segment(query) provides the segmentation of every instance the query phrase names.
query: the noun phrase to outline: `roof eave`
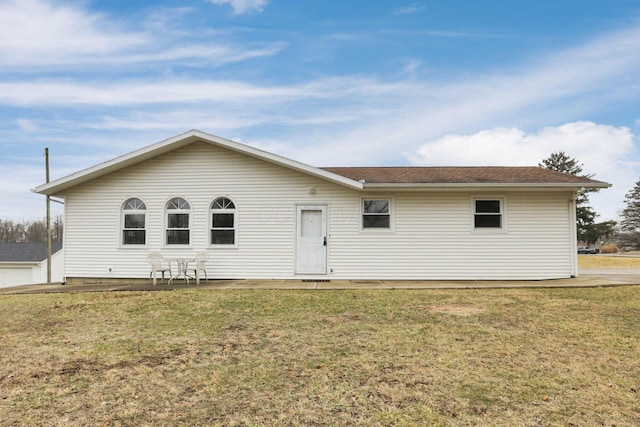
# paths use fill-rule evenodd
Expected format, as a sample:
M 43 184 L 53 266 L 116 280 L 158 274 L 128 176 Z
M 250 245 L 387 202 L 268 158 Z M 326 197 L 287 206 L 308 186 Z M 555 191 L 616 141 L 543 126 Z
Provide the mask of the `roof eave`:
M 42 263 L 44 260 L 42 261 L 0 261 L 0 265 L 8 266 L 10 265 L 18 267 L 23 266 L 36 266 Z
M 458 190 L 471 189 L 475 190 L 486 189 L 510 189 L 535 190 L 540 189 L 579 190 L 585 188 L 608 188 L 613 185 L 604 182 L 590 183 L 368 183 L 364 182 L 364 189 L 381 190 L 403 190 Z

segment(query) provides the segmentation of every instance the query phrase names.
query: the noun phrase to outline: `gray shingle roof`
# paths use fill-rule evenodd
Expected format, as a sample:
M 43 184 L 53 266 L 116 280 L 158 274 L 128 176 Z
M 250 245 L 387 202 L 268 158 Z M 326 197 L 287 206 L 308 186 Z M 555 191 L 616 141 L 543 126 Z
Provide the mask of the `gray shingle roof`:
M 47 257 L 47 243 L 0 243 L 0 262 L 39 262 L 45 260 Z M 62 244 L 59 242 L 52 242 L 52 254 L 57 252 L 62 248 Z
M 597 187 L 609 186 L 604 182 L 554 171 L 538 167 L 328 167 L 324 170 L 358 181 L 369 183 L 390 184 L 523 184 L 574 184 L 587 187 L 593 186 Z

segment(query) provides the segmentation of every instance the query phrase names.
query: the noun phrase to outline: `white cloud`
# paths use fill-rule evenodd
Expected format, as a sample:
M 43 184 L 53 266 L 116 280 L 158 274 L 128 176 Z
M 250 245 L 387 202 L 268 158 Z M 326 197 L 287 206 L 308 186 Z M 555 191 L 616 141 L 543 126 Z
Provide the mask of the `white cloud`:
M 175 64 L 176 61 L 188 59 L 196 59 L 200 63 L 204 63 L 214 66 L 219 66 L 255 58 L 271 56 L 280 52 L 285 48 L 286 44 L 281 42 L 276 42 L 254 47 L 245 47 L 230 45 L 188 45 L 175 47 L 157 51 L 134 52 L 109 56 L 108 61 L 112 65 L 158 62 L 167 62 Z M 99 57 L 94 58 L 89 58 L 84 61 L 86 64 L 106 62 L 107 58 Z
M 423 5 L 418 4 L 414 3 L 413 5 L 393 9 L 393 14 L 396 15 L 406 15 L 423 12 L 426 11 L 426 7 Z
M 413 164 L 423 165 L 470 166 L 487 166 L 491 165 L 506 166 L 536 165 L 552 153 L 562 151 L 584 164 L 584 173 L 595 174 L 594 178 L 615 184 L 613 188 L 591 196 L 594 206 L 604 219 L 616 218 L 626 191 L 632 186 L 636 178 L 636 170 L 625 161 L 634 149 L 634 136 L 628 128 L 603 125 L 583 121 L 569 123 L 556 127 L 547 127 L 538 132 L 528 133 L 516 128 L 496 128 L 465 135 L 451 134 L 426 143 L 408 156 Z
M 384 84 L 374 79 L 354 78 L 337 78 L 321 79 L 291 86 L 262 86 L 236 81 L 197 80 L 191 79 L 131 80 L 123 80 L 115 83 L 58 81 L 52 80 L 0 83 L 0 103 L 21 106 L 32 106 L 73 105 L 77 104 L 123 106 L 128 105 L 195 102 L 200 101 L 238 103 L 249 101 L 263 100 L 269 104 L 287 102 L 307 102 L 319 99 L 344 101 L 348 104 L 352 102 L 359 103 L 363 99 L 374 99 L 385 96 L 415 93 L 419 88 L 409 84 Z M 273 110 L 264 112 L 273 115 Z M 247 108 L 257 107 L 248 104 Z
M 640 89 L 634 76 L 640 74 L 640 25 L 606 35 L 579 46 L 532 58 L 523 65 L 488 74 L 475 73 L 464 79 L 443 81 L 411 80 L 411 84 L 400 82 L 393 85 L 378 85 L 397 91 L 376 95 L 363 93 L 360 104 L 364 110 L 378 110 L 379 114 L 362 114 L 367 122 L 360 121 L 342 129 L 317 144 L 308 143 L 304 151 L 306 157 L 330 164 L 330 153 L 341 152 L 340 159 L 352 158 L 359 162 L 385 162 L 394 151 L 412 151 L 424 141 L 457 132 L 470 133 L 507 124 L 522 127 L 533 128 L 586 117 L 619 100 L 633 99 L 640 96 Z M 353 102 L 345 105 L 348 111 L 357 105 Z M 363 158 L 363 153 L 367 153 L 368 159 Z
M 60 5 L 44 0 L 12 0 L 0 3 L 0 64 L 8 65 L 21 64 L 48 64 L 67 63 L 89 57 L 111 54 L 143 45 L 148 43 L 147 37 L 140 33 L 128 32 L 111 25 L 103 15 L 89 13 L 84 10 L 65 5 Z
M 253 12 L 261 12 L 268 5 L 269 1 L 267 0 L 209 0 L 211 3 L 219 5 L 229 4 L 233 8 L 234 14 L 239 15 L 245 14 Z
M 443 165 L 449 164 L 464 165 L 526 165 L 537 164 L 536 158 L 540 160 L 555 151 L 564 151 L 574 156 L 593 163 L 616 161 L 625 157 L 633 147 L 633 136 L 627 127 L 620 128 L 584 121 L 569 123 L 556 127 L 547 127 L 536 133 L 528 133 L 516 128 L 497 128 L 466 135 L 451 134 L 424 144 L 416 150 L 415 154 L 411 155 L 412 163 Z
M 20 119 L 16 119 L 15 123 L 18 128 L 25 132 L 34 132 L 40 130 L 39 126 L 32 120 L 27 119 L 23 118 L 18 118 Z
M 31 72 L 51 71 L 51 67 L 65 67 L 92 66 L 107 64 L 111 66 L 156 63 L 183 61 L 183 65 L 195 66 L 204 64 L 218 66 L 276 54 L 287 45 L 281 42 L 267 43 L 257 43 L 250 46 L 242 46 L 222 42 L 218 43 L 200 44 L 184 40 L 185 33 L 176 31 L 169 25 L 160 24 L 157 18 L 151 17 L 149 22 L 136 22 L 138 27 L 147 27 L 143 30 L 126 28 L 122 22 L 117 23 L 107 15 L 90 12 L 77 6 L 42 0 L 12 0 L 0 3 L 0 65 L 9 70 L 27 68 Z M 184 8 L 167 13 L 175 20 L 178 13 L 183 20 L 192 9 Z M 239 10 L 250 5 L 237 4 Z

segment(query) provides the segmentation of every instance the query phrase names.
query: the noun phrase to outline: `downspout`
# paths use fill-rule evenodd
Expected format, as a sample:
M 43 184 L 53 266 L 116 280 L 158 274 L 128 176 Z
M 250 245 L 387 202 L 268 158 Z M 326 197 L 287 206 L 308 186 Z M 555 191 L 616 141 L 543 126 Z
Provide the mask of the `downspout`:
M 51 268 L 52 250 L 51 218 L 50 217 L 50 206 L 51 198 L 48 194 L 46 197 L 46 221 L 47 245 L 46 249 L 47 253 L 47 276 L 46 280 L 47 284 L 50 284 L 52 280 Z M 44 149 L 45 156 L 46 170 L 46 183 L 50 183 L 49 170 L 49 151 L 48 147 Z
M 582 188 L 573 194 L 569 201 L 569 211 L 570 231 L 569 236 L 570 242 L 569 246 L 571 251 L 571 277 L 575 278 L 579 276 L 578 267 L 577 244 L 577 211 L 576 198 L 585 190 Z

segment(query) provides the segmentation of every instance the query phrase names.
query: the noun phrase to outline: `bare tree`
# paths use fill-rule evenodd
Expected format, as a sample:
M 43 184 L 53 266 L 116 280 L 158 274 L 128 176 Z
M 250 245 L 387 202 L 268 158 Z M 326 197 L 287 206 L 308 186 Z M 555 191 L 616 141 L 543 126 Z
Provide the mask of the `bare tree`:
M 33 242 L 46 242 L 47 238 L 46 220 L 32 221 L 17 223 L 10 220 L 4 220 L 0 219 L 0 242 L 14 243 Z M 63 233 L 63 224 L 62 217 L 59 215 L 52 220 L 52 241 L 62 241 Z

